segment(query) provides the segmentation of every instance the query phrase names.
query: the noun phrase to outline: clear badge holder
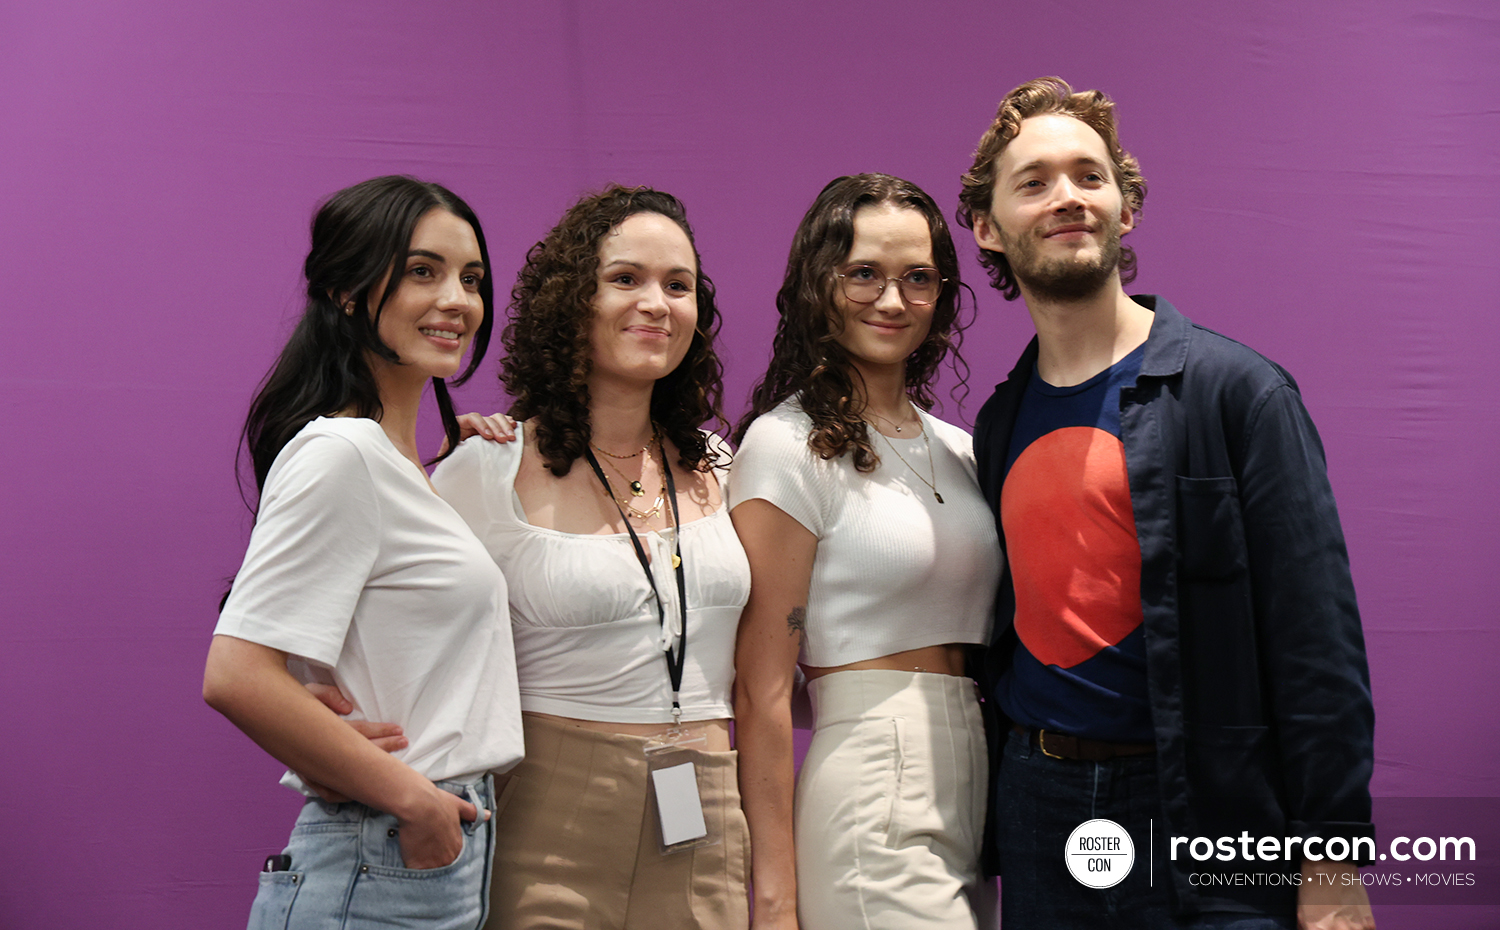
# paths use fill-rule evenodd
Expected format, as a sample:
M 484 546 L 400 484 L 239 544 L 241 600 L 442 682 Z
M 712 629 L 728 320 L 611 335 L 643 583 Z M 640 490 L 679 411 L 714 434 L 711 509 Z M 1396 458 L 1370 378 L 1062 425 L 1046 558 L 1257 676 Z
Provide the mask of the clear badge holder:
M 656 812 L 660 850 L 664 855 L 720 844 L 721 838 L 710 830 L 704 816 L 698 769 L 693 752 L 707 749 L 707 729 L 703 726 L 674 724 L 671 728 L 649 739 L 644 747 L 650 785 L 651 805 Z

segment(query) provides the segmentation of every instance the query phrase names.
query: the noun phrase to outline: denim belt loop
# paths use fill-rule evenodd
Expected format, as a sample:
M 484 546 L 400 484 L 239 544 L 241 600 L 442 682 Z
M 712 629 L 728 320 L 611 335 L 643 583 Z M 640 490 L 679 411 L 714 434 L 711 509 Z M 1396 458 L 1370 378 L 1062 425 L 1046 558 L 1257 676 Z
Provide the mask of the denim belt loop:
M 1022 759 L 1029 759 L 1033 752 L 1034 748 L 1031 740 L 1024 735 L 1018 733 L 1012 728 L 1008 733 L 1008 738 L 1017 741 L 1019 745 L 1019 753 Z
M 472 836 L 476 830 L 483 824 L 484 813 L 486 809 L 483 797 L 478 789 L 486 783 L 482 780 L 465 786 L 463 796 L 475 807 L 476 815 L 473 820 L 461 822 L 465 833 Z

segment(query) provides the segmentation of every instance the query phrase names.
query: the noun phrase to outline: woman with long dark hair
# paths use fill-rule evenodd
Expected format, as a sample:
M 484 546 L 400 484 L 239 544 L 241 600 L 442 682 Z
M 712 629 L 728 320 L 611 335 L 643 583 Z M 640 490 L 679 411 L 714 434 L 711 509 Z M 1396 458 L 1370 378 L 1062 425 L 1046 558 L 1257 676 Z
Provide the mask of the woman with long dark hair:
M 986 747 L 975 686 L 964 674 L 967 647 L 987 642 L 1001 554 L 992 516 L 978 489 L 969 434 L 928 414 L 938 364 L 958 347 L 959 268 L 948 226 L 930 197 L 911 183 L 877 173 L 831 181 L 808 210 L 795 235 L 777 305 L 780 316 L 769 370 L 754 390 L 752 410 L 742 421 L 730 489 L 732 516 L 752 566 L 752 589 L 739 631 L 735 699 L 742 793 L 752 836 L 755 927 L 828 928 L 973 928 L 983 907 L 978 858 L 985 807 Z M 790 703 L 799 663 L 807 679 L 815 717 L 813 738 L 794 789 Z
M 614 186 L 578 201 L 529 253 L 512 292 L 502 376 L 517 424 L 512 444 L 466 441 L 434 472 L 435 485 L 469 523 L 509 579 L 527 758 L 499 782 L 509 800 L 498 821 L 490 928 L 744 928 L 747 841 L 729 735 L 735 629 L 749 589 L 749 568 L 725 508 L 720 484 L 728 450 L 702 426 L 720 417 L 721 367 L 712 347 L 720 316 L 681 203 L 661 191 Z
M 205 670 L 204 699 L 307 782 L 289 774 L 287 782 L 309 794 L 284 853 L 268 859 L 251 917 L 251 927 L 391 926 L 473 928 L 483 921 L 493 844 L 493 771 L 513 766 L 522 753 L 505 580 L 466 524 L 433 490 L 416 447 L 416 419 L 424 388 L 431 383 L 451 442 L 459 435 L 444 379 L 471 376 L 491 332 L 493 299 L 484 236 L 472 209 L 446 188 L 404 177 L 381 177 L 339 191 L 316 212 L 306 265 L 307 303 L 303 317 L 252 405 L 244 430 L 259 494 L 258 513 L 245 560 L 223 605 Z M 389 754 L 344 723 L 303 686 L 314 681 L 336 685 L 353 705 L 355 719 L 390 721 L 400 727 L 402 746 Z M 305 785 L 314 782 L 350 800 L 336 804 L 315 798 Z

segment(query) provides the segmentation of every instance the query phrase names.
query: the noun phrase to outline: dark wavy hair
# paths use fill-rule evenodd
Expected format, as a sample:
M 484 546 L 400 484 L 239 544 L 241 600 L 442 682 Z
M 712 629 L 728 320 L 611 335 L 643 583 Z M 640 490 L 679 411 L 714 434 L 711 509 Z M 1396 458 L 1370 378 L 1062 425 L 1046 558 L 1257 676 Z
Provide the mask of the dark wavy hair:
M 871 472 L 881 461 L 872 446 L 856 381 L 860 376 L 846 350 L 836 341 L 844 324 L 844 315 L 837 310 L 835 272 L 852 250 L 855 215 L 860 208 L 888 204 L 917 211 L 928 223 L 935 265 L 947 282 L 937 300 L 928 336 L 906 360 L 906 393 L 913 403 L 927 411 L 934 403 L 931 388 L 941 362 L 950 355 L 961 384 L 967 384 L 967 368 L 959 352 L 962 327 L 958 319 L 963 285 L 953 239 L 940 209 L 928 194 L 909 181 L 883 174 L 867 173 L 833 179 L 821 192 L 805 214 L 793 239 L 783 283 L 775 299 L 779 317 L 768 370 L 752 391 L 751 408 L 735 430 L 735 442 L 741 442 L 752 421 L 791 396 L 800 394 L 800 404 L 813 423 L 808 447 L 827 460 L 853 450 L 856 469 Z
M 689 470 L 707 471 L 719 460 L 699 429 L 709 421 L 728 427 L 722 412 L 722 366 L 712 346 L 721 322 L 712 281 L 703 273 L 694 235 L 681 202 L 670 194 L 649 188 L 612 184 L 599 193 L 588 195 L 569 208 L 555 227 L 529 250 L 511 293 L 510 320 L 501 337 L 506 354 L 499 379 L 514 400 L 510 412 L 515 419 L 532 421 L 536 448 L 553 475 L 565 476 L 591 440 L 589 377 L 592 363 L 591 334 L 600 246 L 606 236 L 632 214 L 656 213 L 676 223 L 688 237 L 698 266 L 696 292 L 698 319 L 690 346 L 679 366 L 654 384 L 651 400 L 651 419 L 678 450 L 680 465 Z
M 1074 92 L 1068 83 L 1057 77 L 1043 77 L 1022 84 L 1003 97 L 994 120 L 977 145 L 970 170 L 964 174 L 956 218 L 961 225 L 972 230 L 974 217 L 988 213 L 992 205 L 999 157 L 1020 130 L 1023 119 L 1052 112 L 1076 118 L 1095 130 L 1105 142 L 1125 205 L 1139 216 L 1148 189 L 1137 159 L 1124 150 L 1120 144 L 1113 100 L 1098 90 Z M 981 248 L 980 261 L 987 268 L 993 285 L 1008 300 L 1014 300 L 1020 292 L 1004 253 Z M 1129 284 L 1136 276 L 1136 254 L 1132 248 L 1122 244 L 1119 265 L 1121 284 Z
M 466 221 L 473 229 L 486 270 L 490 260 L 479 218 L 461 198 L 442 186 L 405 176 L 384 176 L 365 181 L 335 193 L 317 209 L 311 225 L 311 248 L 304 264 L 307 302 L 304 313 L 253 401 L 241 434 L 252 461 L 257 492 L 261 491 L 272 464 L 284 445 L 311 420 L 349 410 L 358 416 L 379 419 L 384 409 L 368 359 L 372 355 L 400 364 L 400 357 L 377 335 L 381 312 L 402 281 L 402 267 L 417 223 L 429 211 L 441 208 Z M 486 314 L 473 336 L 471 362 L 452 382 L 460 385 L 474 374 L 487 348 L 493 324 L 493 285 L 487 273 L 478 284 Z M 459 429 L 445 381 L 431 379 L 450 449 L 458 444 Z M 379 295 L 370 293 L 384 276 L 388 281 Z M 352 302 L 352 315 L 343 308 Z

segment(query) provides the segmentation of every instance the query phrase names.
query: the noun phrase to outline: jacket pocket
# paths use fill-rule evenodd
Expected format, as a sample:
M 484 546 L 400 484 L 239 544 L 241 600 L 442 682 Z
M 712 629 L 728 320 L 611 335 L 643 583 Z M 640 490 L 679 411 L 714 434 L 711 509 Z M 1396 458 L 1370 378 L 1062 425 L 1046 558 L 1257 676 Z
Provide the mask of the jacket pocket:
M 1210 478 L 1193 478 L 1177 476 L 1178 538 L 1181 578 L 1182 582 L 1219 582 L 1231 580 L 1245 573 L 1248 564 L 1243 520 L 1236 482 L 1232 477 Z

